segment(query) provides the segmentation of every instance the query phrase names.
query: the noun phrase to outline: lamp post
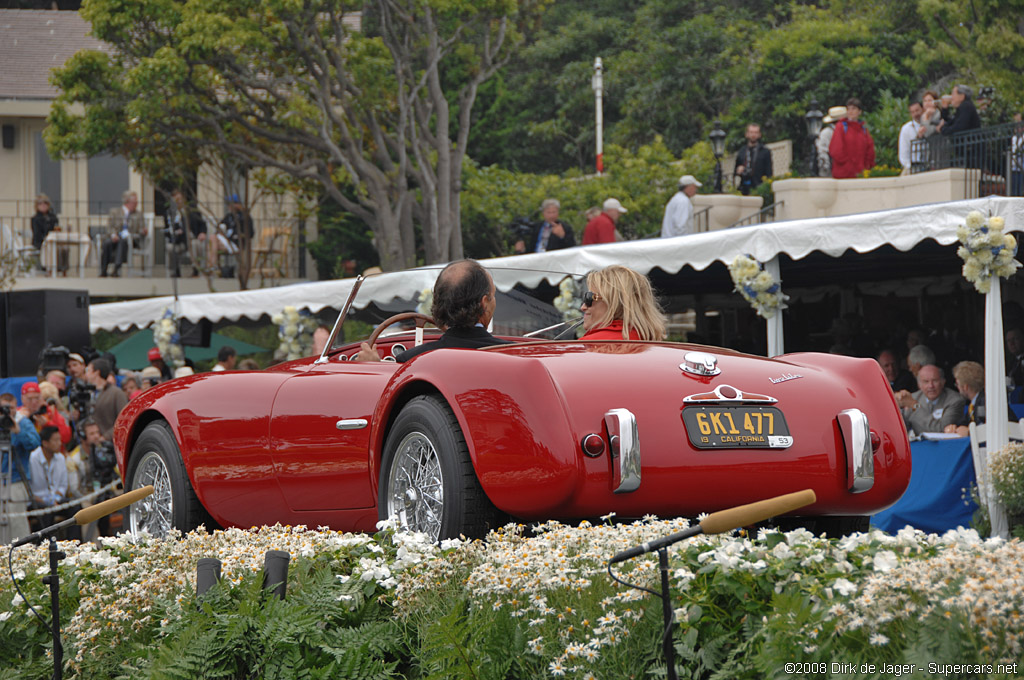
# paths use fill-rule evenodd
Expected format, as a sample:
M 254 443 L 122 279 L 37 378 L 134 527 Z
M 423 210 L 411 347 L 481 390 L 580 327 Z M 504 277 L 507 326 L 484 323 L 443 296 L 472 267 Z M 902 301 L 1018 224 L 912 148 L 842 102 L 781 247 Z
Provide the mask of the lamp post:
M 594 73 L 592 77 L 592 88 L 595 94 L 596 138 L 596 165 L 597 175 L 601 177 L 603 170 L 603 143 L 602 139 L 603 131 L 603 121 L 602 100 L 603 92 L 602 61 L 600 57 L 596 57 L 594 63 Z
M 810 152 L 811 156 L 810 165 L 812 176 L 817 177 L 819 173 L 817 150 L 816 149 L 816 141 L 821 131 L 822 127 L 823 114 L 818 108 L 818 103 L 816 99 L 811 99 L 810 110 L 806 113 L 805 118 L 807 128 L 807 132 L 810 142 Z
M 721 128 L 721 122 L 716 120 L 714 123 L 714 128 L 709 135 L 713 153 L 716 159 L 714 193 L 723 193 L 723 175 L 721 165 L 721 159 L 724 154 L 725 140 L 726 134 Z

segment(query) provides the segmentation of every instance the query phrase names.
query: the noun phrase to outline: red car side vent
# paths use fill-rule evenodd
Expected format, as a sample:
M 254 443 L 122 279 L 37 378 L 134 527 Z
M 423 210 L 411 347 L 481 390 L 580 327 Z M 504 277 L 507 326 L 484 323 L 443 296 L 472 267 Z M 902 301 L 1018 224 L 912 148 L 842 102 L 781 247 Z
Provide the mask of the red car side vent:
M 687 404 L 728 403 L 755 403 L 772 404 L 777 403 L 777 399 L 767 395 L 752 393 L 745 393 L 738 389 L 724 383 L 715 388 L 712 392 L 708 392 L 690 395 L 684 398 L 683 402 Z

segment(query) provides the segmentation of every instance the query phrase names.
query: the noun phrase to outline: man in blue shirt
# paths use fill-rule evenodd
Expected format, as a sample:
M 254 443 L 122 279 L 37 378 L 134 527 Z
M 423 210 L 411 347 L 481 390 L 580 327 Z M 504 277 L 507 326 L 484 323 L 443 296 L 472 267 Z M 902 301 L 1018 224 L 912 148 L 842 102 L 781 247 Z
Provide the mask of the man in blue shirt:
M 40 445 L 40 440 L 30 416 L 18 412 L 16 399 L 13 394 L 5 393 L 0 396 L 0 421 L 7 425 L 6 431 L 0 430 L 0 438 L 10 437 L 10 448 L 2 451 L 0 463 L 0 498 L 4 498 L 4 510 L 9 516 L 7 525 L 1 521 L 5 518 L 0 518 L 0 544 L 9 543 L 13 538 L 27 536 L 29 532 L 28 520 L 23 514 L 27 508 L 30 495 L 28 484 L 29 459 L 32 451 Z M 23 515 L 17 518 L 10 515 Z M 11 458 L 13 453 L 13 465 Z

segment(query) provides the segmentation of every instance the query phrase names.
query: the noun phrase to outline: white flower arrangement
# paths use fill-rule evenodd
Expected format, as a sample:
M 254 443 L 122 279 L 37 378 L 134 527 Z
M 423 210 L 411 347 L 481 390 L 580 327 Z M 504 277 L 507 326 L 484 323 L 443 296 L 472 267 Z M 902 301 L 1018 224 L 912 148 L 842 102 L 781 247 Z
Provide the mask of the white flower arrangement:
M 176 369 L 185 365 L 185 357 L 178 327 L 178 319 L 170 307 L 165 310 L 163 317 L 153 324 L 153 337 L 161 356 L 166 364 L 171 368 L 172 372 Z
M 962 272 L 965 279 L 972 284 L 979 293 L 986 294 L 990 291 L 993 276 L 1008 278 L 1022 265 L 1014 259 L 1017 251 L 1017 242 L 1014 236 L 1003 233 L 1004 219 L 993 215 L 986 219 L 979 211 L 973 211 L 966 217 L 966 224 L 957 228 L 957 235 L 961 245 L 957 252 L 964 262 Z
M 567 277 L 560 282 L 559 287 L 560 293 L 553 302 L 554 307 L 562 313 L 564 321 L 569 322 L 581 317 L 582 313 L 580 308 L 582 304 L 582 284 L 573 277 Z
M 317 325 L 316 321 L 307 309 L 300 311 L 293 306 L 286 306 L 281 313 L 272 316 L 272 322 L 279 326 L 278 333 L 280 344 L 275 353 L 275 358 L 289 361 L 309 355 L 312 350 L 312 335 Z
M 761 264 L 751 257 L 740 255 L 728 266 L 735 288 L 753 307 L 758 314 L 766 319 L 772 318 L 778 311 L 787 307 L 785 301 L 789 299 L 781 290 L 781 286 L 768 271 L 764 270 Z
M 432 288 L 427 287 L 423 289 L 419 294 L 416 310 L 419 313 L 430 317 L 432 313 L 432 301 L 433 297 Z

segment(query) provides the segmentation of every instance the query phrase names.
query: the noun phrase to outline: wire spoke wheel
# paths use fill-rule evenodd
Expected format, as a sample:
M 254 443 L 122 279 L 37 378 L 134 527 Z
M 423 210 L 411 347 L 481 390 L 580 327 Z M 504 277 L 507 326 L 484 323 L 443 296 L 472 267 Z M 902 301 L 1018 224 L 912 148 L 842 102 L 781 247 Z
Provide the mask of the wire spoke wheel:
M 425 533 L 435 541 L 440 538 L 443 514 L 445 508 L 444 485 L 444 476 L 437 450 L 429 438 L 421 432 L 415 431 L 406 435 L 397 446 L 388 479 L 386 505 L 388 516 L 397 520 L 402 528 Z
M 164 537 L 173 526 L 174 504 L 170 474 L 162 457 L 155 451 L 147 451 L 140 460 L 131 483 L 132 490 L 149 485 L 154 486 L 154 493 L 130 506 L 129 515 L 129 528 L 134 535 L 144 531 L 154 536 Z

